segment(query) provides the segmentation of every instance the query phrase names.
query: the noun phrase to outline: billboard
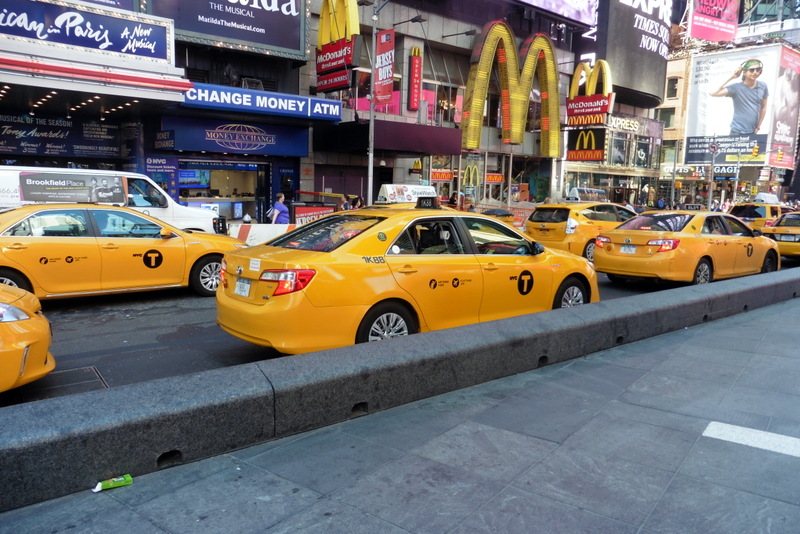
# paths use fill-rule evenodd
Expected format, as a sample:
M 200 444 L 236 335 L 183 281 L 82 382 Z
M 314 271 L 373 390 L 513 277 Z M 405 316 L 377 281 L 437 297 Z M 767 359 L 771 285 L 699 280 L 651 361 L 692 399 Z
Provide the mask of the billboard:
M 800 65 L 800 54 L 780 44 L 744 49 L 738 49 L 694 57 L 691 66 L 689 100 L 687 108 L 686 141 L 686 164 L 731 162 L 746 165 L 767 165 L 789 168 L 794 168 L 794 149 L 797 129 Z M 758 155 L 753 154 L 756 144 Z M 778 157 L 779 148 L 782 154 Z
M 228 0 L 224 2 L 189 2 L 182 0 L 151 0 L 148 4 L 149 12 L 157 16 L 173 19 L 176 37 L 181 40 L 214 46 L 254 52 L 268 52 L 276 56 L 306 60 L 306 16 L 309 0 Z
M 519 0 L 520 2 L 525 3 L 537 8 L 548 11 L 569 20 L 575 21 L 588 26 L 595 24 L 594 16 L 597 6 L 599 0 Z
M 734 41 L 738 25 L 738 18 L 739 4 L 738 0 L 728 0 L 724 2 L 717 0 L 694 0 L 691 12 L 689 33 L 691 37 L 715 42 L 726 41 Z
M 574 42 L 578 62 L 586 62 L 593 65 L 597 59 L 604 59 L 614 66 L 614 90 L 617 102 L 647 108 L 655 107 L 662 104 L 670 39 L 670 32 L 673 0 L 646 2 L 634 0 L 606 0 L 598 4 L 596 25 L 580 35 Z

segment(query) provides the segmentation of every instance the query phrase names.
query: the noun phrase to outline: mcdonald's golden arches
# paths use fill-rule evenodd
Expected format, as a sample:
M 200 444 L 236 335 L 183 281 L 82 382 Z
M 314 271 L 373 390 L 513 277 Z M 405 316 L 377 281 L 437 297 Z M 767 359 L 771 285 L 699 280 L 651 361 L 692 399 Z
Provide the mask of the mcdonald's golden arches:
M 462 149 L 478 149 L 480 145 L 484 107 L 493 65 L 497 61 L 501 87 L 502 136 L 505 143 L 516 144 L 523 143 L 531 93 L 534 77 L 538 78 L 541 89 L 542 112 L 540 145 L 542 156 L 555 158 L 560 156 L 559 135 L 560 131 L 558 77 L 556 57 L 551 41 L 545 35 L 536 35 L 525 40 L 518 55 L 514 35 L 510 27 L 502 21 L 494 21 L 485 25 L 473 48 L 470 71 L 466 88 L 464 108 L 462 119 Z M 520 55 L 524 60 L 520 71 Z

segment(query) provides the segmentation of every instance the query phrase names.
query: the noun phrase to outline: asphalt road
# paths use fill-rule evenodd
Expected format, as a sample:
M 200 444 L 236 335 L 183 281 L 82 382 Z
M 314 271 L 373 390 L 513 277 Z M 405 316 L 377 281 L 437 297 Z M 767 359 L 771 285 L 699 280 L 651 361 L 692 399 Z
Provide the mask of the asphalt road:
M 198 297 L 188 289 L 86 298 L 43 301 L 43 309 L 53 328 L 53 352 L 57 361 L 57 369 L 43 379 L 11 391 L 0 393 L 0 406 L 77 393 L 246 363 L 282 356 L 276 351 L 242 341 L 223 332 L 215 323 L 215 299 Z M 676 286 L 672 284 L 643 283 L 611 284 L 602 273 L 599 277 L 601 298 L 605 300 L 666 290 Z M 800 261 L 786 262 L 782 268 L 792 268 L 800 265 Z M 313 335 L 313 325 L 309 325 L 309 335 Z

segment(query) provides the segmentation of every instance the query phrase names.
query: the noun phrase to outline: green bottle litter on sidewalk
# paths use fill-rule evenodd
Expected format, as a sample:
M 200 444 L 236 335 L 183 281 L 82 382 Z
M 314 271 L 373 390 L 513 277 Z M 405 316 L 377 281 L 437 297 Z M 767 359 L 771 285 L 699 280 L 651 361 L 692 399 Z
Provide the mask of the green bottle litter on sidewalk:
M 132 484 L 133 479 L 130 474 L 126 474 L 122 476 L 102 481 L 97 483 L 97 485 L 93 488 L 92 492 L 99 492 L 99 491 L 118 487 Z

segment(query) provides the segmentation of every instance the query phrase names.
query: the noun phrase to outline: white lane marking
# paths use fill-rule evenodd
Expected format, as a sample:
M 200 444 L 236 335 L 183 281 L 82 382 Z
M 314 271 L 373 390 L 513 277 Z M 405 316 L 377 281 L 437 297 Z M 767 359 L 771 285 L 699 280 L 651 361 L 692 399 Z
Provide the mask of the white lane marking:
M 710 422 L 704 432 L 703 436 L 722 440 L 756 448 L 793 456 L 800 457 L 800 439 L 778 434 L 717 422 Z

